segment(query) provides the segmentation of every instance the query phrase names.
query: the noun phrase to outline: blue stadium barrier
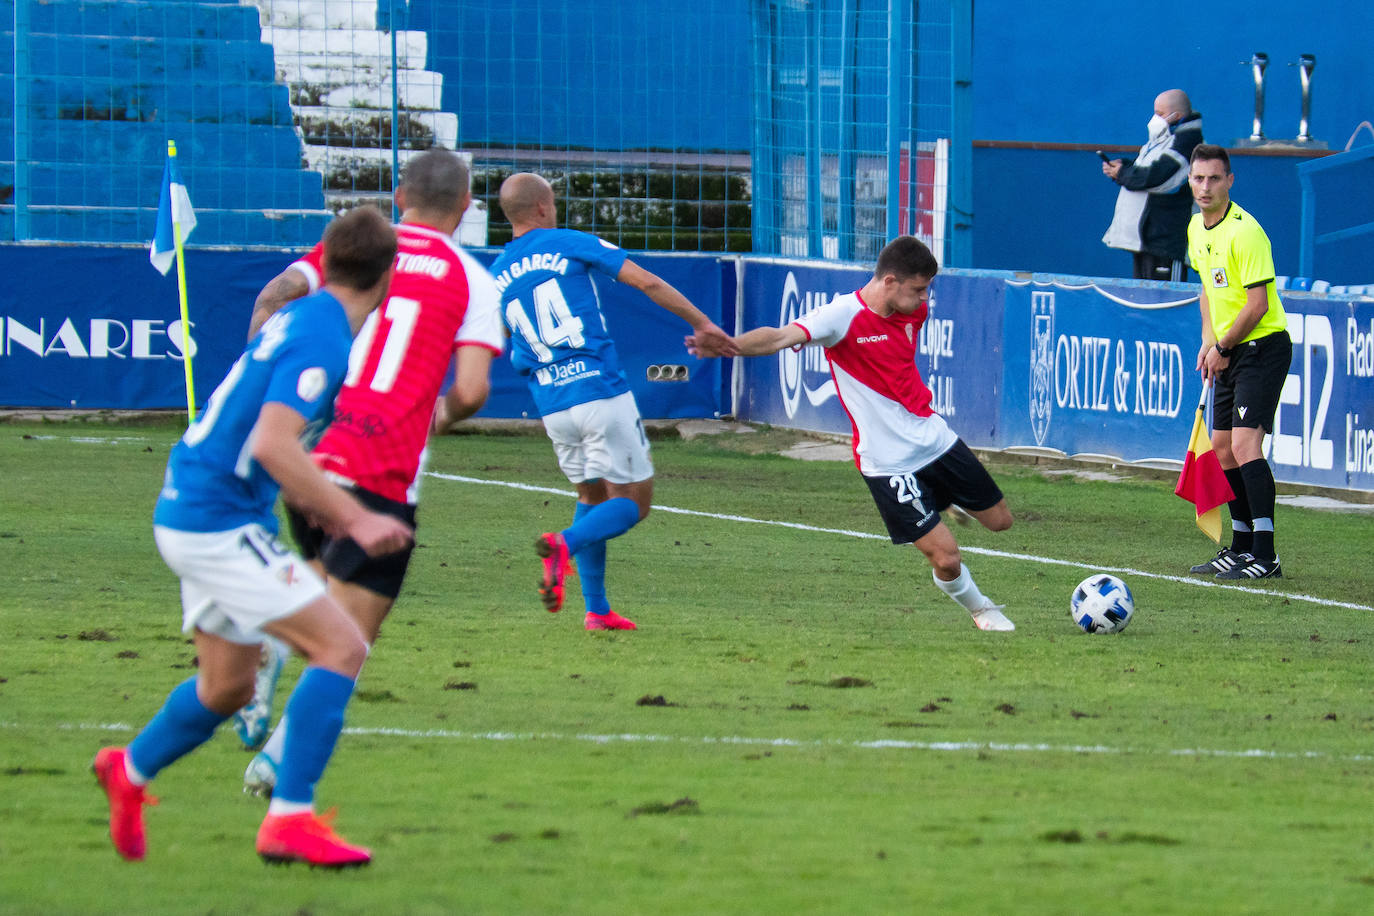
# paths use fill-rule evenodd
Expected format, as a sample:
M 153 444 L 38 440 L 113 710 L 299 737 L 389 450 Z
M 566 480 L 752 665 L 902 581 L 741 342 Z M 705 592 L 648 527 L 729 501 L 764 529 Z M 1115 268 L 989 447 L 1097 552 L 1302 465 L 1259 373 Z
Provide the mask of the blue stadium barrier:
M 1178 461 L 1184 453 L 1201 384 L 1193 368 L 1200 331 L 1195 285 L 947 269 L 935 280 L 930 315 L 918 341 L 917 363 L 934 394 L 935 406 L 971 446 L 1141 462 Z M 184 404 L 174 278 L 158 276 L 141 247 L 0 245 L 0 271 L 12 280 L 0 293 L 0 405 L 35 407 L 175 408 Z M 1295 350 L 1268 448 L 1279 481 L 1343 489 L 1374 490 L 1374 299 L 1286 291 L 1283 297 Z M 610 282 L 602 285 L 603 303 L 636 396 L 646 417 L 708 417 L 731 412 L 745 420 L 832 433 L 851 432 L 820 352 L 811 349 L 728 363 L 690 358 L 683 347 L 684 326 L 633 292 Z M 867 269 L 821 262 L 691 255 L 635 254 L 636 261 L 667 278 L 727 330 L 783 323 L 865 282 Z M 201 397 L 206 397 L 241 349 L 253 300 L 260 287 L 295 256 L 291 251 L 189 251 L 188 284 Z M 501 359 L 494 373 L 492 397 L 481 416 L 532 416 L 526 386 Z M 689 378 L 680 382 L 649 381 L 645 369 L 660 364 L 687 365 Z M 488 263 L 494 251 L 474 252 Z

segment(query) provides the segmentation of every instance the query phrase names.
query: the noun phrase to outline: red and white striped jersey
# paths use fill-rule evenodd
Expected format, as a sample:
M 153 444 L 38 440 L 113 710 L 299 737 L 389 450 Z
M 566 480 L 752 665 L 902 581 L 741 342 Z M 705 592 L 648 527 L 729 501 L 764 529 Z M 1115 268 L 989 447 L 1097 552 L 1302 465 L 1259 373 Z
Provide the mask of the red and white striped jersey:
M 919 470 L 940 457 L 958 440 L 943 418 L 930 408 L 932 396 L 915 365 L 918 333 L 929 312 L 925 303 L 911 316 L 895 313 L 885 318 L 871 311 L 856 292 L 839 296 L 794 321 L 807 335 L 809 343 L 823 346 L 840 400 L 852 423 L 855 463 L 864 475 L 903 474 Z
M 335 405 L 334 420 L 314 450 L 315 461 L 335 479 L 351 483 L 392 500 L 414 504 L 418 497 L 418 477 L 435 403 L 458 347 L 482 346 L 501 354 L 505 338 L 499 311 L 499 295 L 489 272 L 442 232 L 417 224 L 397 224 L 398 248 L 395 272 L 383 304 L 373 312 L 359 333 L 350 352 L 349 371 Z M 317 283 L 322 274 L 320 246 L 294 264 Z

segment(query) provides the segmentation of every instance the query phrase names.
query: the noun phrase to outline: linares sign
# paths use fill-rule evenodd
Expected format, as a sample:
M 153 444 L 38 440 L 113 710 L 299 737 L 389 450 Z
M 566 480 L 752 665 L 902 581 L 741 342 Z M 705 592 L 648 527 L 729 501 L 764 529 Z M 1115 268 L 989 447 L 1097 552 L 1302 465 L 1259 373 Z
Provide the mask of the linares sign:
M 183 359 L 182 324 L 180 320 L 91 318 L 83 320 L 64 317 L 60 323 L 45 317 L 39 319 L 36 327 L 11 316 L 0 316 L 0 356 L 11 357 L 26 352 L 41 359 L 129 359 L 140 360 Z M 196 358 L 196 343 L 191 337 L 191 358 Z

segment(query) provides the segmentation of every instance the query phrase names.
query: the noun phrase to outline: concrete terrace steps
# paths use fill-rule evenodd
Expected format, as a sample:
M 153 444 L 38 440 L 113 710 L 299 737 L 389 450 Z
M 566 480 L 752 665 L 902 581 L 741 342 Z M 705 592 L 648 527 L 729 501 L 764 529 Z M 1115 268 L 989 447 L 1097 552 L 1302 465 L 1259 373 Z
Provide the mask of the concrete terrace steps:
M 27 234 L 40 239 L 127 242 L 151 237 L 168 138 L 177 140 L 180 164 L 199 222 L 192 244 L 265 244 L 298 247 L 316 242 L 328 220 L 321 173 L 303 170 L 303 146 L 271 45 L 263 40 L 261 11 L 236 0 L 22 0 L 27 18 L 24 46 L 29 70 L 23 99 Z M 9 93 L 0 103 L 0 161 L 0 191 L 5 238 L 13 234 L 15 98 Z M 0 36 L 0 70 L 13 70 L 15 44 L 12 30 Z M 15 3 L 0 1 L 0 29 L 14 22 Z M 327 0 L 334 12 L 347 8 L 350 23 L 354 4 L 345 0 Z
M 327 210 L 304 209 L 240 210 L 200 210 L 196 211 L 198 223 L 190 243 L 194 245 L 223 244 L 251 244 L 296 248 L 307 247 L 320 238 L 331 214 Z M 57 206 L 30 206 L 28 210 L 31 238 L 64 241 L 72 240 L 71 228 L 75 225 L 80 227 L 82 241 L 122 243 L 151 240 L 154 230 L 157 208 L 129 208 Z M 13 241 L 14 206 L 6 202 L 0 206 L 0 241 Z
M 232 84 L 198 75 L 170 83 L 132 81 L 126 78 L 87 78 L 82 80 L 37 78 L 31 80 L 27 103 L 29 118 L 41 120 L 64 120 L 192 122 L 292 126 L 292 111 L 287 88 L 277 82 Z M 12 118 L 14 111 L 14 97 L 9 94 L 0 94 L 0 118 Z
M 392 183 L 392 133 L 398 135 L 402 164 L 417 151 L 436 146 L 456 148 L 458 136 L 457 115 L 442 111 L 443 75 L 424 69 L 428 53 L 427 32 L 398 30 L 395 93 L 400 107 L 398 125 L 392 126 L 392 34 L 378 29 L 379 4 L 368 0 L 314 0 L 282 2 L 249 0 L 262 13 L 262 38 L 274 47 L 278 77 L 289 86 L 295 119 L 305 144 L 304 155 L 308 167 L 323 173 L 328 205 L 335 210 L 391 193 Z
M 243 208 L 320 210 L 323 205 L 322 176 L 317 172 L 292 168 L 258 169 L 248 172 L 241 168 L 189 165 L 189 159 L 181 167 L 182 176 L 196 210 Z M 162 163 L 155 163 L 112 170 L 86 168 L 85 164 L 44 162 L 29 165 L 29 203 L 35 206 L 61 206 L 66 205 L 157 208 L 160 195 Z M 14 183 L 14 162 L 0 162 L 0 188 Z
M 166 140 L 176 140 L 182 168 L 204 165 L 243 169 L 246 173 L 263 168 L 300 168 L 302 161 L 302 145 L 294 127 L 212 123 L 171 124 L 132 122 L 37 120 L 29 122 L 28 153 L 31 163 L 83 163 L 102 169 L 156 164 L 159 170 L 166 157 Z M 11 119 L 0 119 L 0 159 L 12 161 L 14 128 Z
M 296 121 L 307 145 L 346 147 L 357 149 L 381 148 L 389 151 L 391 143 L 391 111 L 327 106 L 295 106 Z M 436 145 L 452 149 L 457 145 L 458 117 L 451 113 L 405 109 L 400 112 L 399 136 L 402 145 L 423 149 Z
M 76 36 L 177 36 L 185 38 L 206 38 L 227 41 L 259 39 L 260 27 L 253 10 L 234 0 L 189 3 L 182 0 L 45 0 L 37 3 L 29 1 L 28 6 L 30 30 Z M 14 0 L 0 3 L 6 25 L 13 22 Z

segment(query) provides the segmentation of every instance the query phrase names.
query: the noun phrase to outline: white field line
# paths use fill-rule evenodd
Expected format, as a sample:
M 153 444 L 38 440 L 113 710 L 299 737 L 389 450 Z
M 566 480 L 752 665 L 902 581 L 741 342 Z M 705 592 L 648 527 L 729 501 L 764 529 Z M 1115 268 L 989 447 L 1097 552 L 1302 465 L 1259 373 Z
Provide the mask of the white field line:
M 961 545 L 960 550 L 971 554 L 1093 571 L 1102 571 L 1177 583 L 1195 587 L 1221 589 L 1271 597 L 1275 596 L 1322 606 L 1374 611 L 1374 607 L 1355 603 L 1337 601 L 1304 594 L 1275 591 L 1247 586 L 1157 573 L 1126 567 L 1112 567 Z M 655 504 L 654 511 L 743 523 L 765 525 L 854 538 L 889 541 L 887 536 L 866 532 L 820 527 L 799 523 L 769 520 L 665 506 Z M 520 490 L 576 498 L 575 492 L 514 482 L 485 479 L 427 471 L 426 476 L 448 481 L 505 487 Z
M 916 741 L 889 739 L 861 740 L 776 738 L 736 736 L 680 736 L 653 734 L 617 733 L 613 734 L 538 732 L 474 732 L 440 729 L 413 730 L 375 727 L 346 727 L 343 734 L 365 737 L 482 742 L 575 742 L 604 745 L 621 744 L 767 747 L 809 749 L 887 750 L 947 753 L 990 752 L 1118 756 L 1134 755 L 1195 758 L 1293 760 L 1326 760 L 1340 762 L 1371 762 L 1374 756 L 1366 754 L 1337 754 L 1321 751 L 1287 751 L 1267 749 L 1165 748 L 1134 748 L 1103 745 L 1061 745 L 1031 742 L 1003 743 L 998 742 Z M 64 731 L 135 732 L 137 727 L 127 723 L 63 723 L 42 726 Z M 0 729 L 17 729 L 25 726 L 23 722 L 2 721 Z

